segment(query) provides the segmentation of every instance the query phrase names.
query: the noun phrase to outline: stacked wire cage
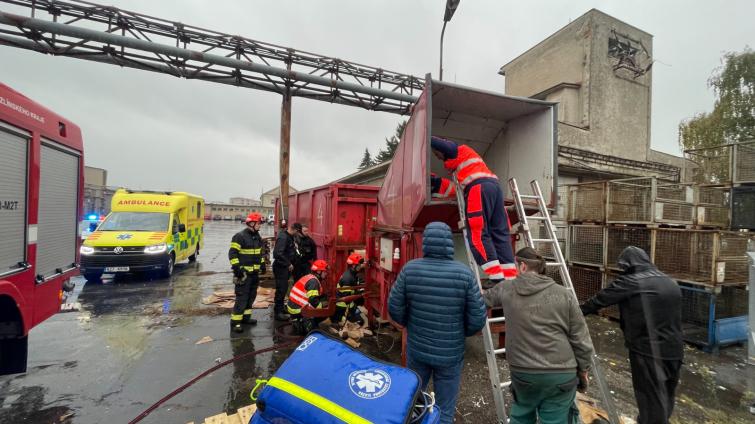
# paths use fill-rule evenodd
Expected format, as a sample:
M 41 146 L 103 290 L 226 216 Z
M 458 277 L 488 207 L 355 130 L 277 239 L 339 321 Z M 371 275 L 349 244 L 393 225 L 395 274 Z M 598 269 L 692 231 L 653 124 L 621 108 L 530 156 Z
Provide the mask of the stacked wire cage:
M 606 222 L 614 224 L 629 224 L 644 225 L 653 224 L 692 225 L 695 219 L 694 184 L 663 181 L 653 177 L 639 177 L 609 181 L 606 186 Z
M 604 259 L 605 239 L 606 204 L 606 181 L 576 184 L 568 186 L 567 197 L 568 197 L 567 214 L 568 224 L 566 234 L 566 258 L 569 265 L 569 271 L 573 286 L 580 302 L 584 302 L 601 290 Z

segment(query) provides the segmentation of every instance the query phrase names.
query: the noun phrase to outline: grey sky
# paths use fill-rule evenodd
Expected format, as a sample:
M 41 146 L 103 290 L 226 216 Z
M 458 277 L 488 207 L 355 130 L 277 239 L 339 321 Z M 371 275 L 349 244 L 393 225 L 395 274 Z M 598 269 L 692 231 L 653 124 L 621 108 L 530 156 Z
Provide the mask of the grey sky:
M 168 76 L 65 58 L 57 58 L 0 46 L 0 80 L 79 124 L 84 132 L 87 164 L 108 169 L 110 184 L 136 188 L 188 190 L 212 200 L 225 200 L 232 196 L 258 196 L 262 190 L 277 186 L 280 97 L 275 94 L 199 81 L 182 80 Z M 681 119 L 712 108 L 713 94 L 705 84 L 724 51 L 741 51 L 745 45 L 755 46 L 752 18 L 755 14 L 755 1 L 553 1 L 464 0 L 446 31 L 444 75 L 447 81 L 503 92 L 503 78 L 497 74 L 499 67 L 593 7 L 654 35 L 652 127 L 652 148 L 677 154 L 677 125 Z M 445 0 L 321 1 L 276 0 L 270 1 L 192 0 L 188 1 L 110 0 L 107 4 L 171 20 L 419 76 L 438 70 L 438 42 Z M 401 118 L 395 115 L 295 98 L 293 105 L 291 184 L 300 189 L 323 184 L 354 171 L 367 146 L 374 154 Z M 4 3 L 0 10 L 17 11 Z

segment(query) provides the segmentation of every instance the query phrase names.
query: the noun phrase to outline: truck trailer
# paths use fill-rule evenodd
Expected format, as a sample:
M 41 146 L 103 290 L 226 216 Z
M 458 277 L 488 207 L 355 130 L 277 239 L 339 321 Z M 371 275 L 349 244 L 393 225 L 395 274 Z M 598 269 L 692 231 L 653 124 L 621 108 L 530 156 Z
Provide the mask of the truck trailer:
M 557 104 L 528 98 L 513 97 L 431 79 L 428 74 L 424 90 L 415 105 L 378 195 L 377 206 L 377 219 L 369 234 L 367 253 L 368 262 L 366 280 L 368 297 L 366 303 L 370 319 L 374 321 L 376 317 L 389 320 L 387 303 L 391 288 L 404 264 L 422 255 L 422 232 L 427 224 L 434 221 L 446 222 L 455 232 L 456 259 L 463 263 L 467 263 L 456 201 L 433 198 L 430 192 L 430 173 L 449 177 L 441 161 L 431 154 L 430 139 L 433 135 L 468 145 L 477 151 L 496 175 L 506 196 L 506 205 L 512 204 L 507 182 L 511 177 L 523 182 L 538 180 L 545 196 L 550 198 L 549 207 L 555 208 L 557 199 Z M 509 214 L 512 225 L 518 221 L 512 207 Z M 512 231 L 512 244 L 517 239 Z

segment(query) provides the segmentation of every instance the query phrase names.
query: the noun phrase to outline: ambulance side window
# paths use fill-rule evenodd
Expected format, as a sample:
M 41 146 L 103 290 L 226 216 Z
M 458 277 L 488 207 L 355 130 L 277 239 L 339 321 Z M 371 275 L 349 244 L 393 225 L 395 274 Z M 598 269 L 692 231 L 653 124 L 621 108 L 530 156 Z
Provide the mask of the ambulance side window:
M 197 219 L 201 218 L 201 202 L 197 202 L 196 209 L 196 217 Z
M 172 230 L 173 234 L 178 234 L 179 232 L 179 223 L 176 215 L 173 216 Z

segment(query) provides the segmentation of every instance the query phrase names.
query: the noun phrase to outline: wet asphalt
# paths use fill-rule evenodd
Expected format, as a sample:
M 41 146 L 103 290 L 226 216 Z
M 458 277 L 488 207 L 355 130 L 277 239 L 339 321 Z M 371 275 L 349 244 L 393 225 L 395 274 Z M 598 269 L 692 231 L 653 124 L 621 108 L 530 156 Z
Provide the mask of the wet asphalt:
M 114 423 L 126 423 L 162 397 L 219 361 L 286 341 L 276 333 L 270 310 L 253 310 L 259 323 L 240 335 L 230 334 L 228 313 L 201 304 L 201 300 L 216 290 L 233 289 L 226 256 L 229 240 L 242 225 L 229 222 L 207 222 L 204 248 L 196 264 L 178 263 L 172 279 L 151 279 L 147 276 L 129 276 L 105 279 L 102 284 L 88 284 L 81 278 L 76 278 L 76 288 L 66 301 L 81 303 L 81 311 L 57 314 L 31 331 L 29 346 L 29 367 L 26 374 L 0 377 L 0 423 Z M 754 421 L 748 407 L 755 402 L 755 366 L 745 364 L 746 347 L 736 346 L 723 349 L 717 356 L 687 347 L 673 423 L 744 423 Z M 143 423 L 171 423 L 202 422 L 203 418 L 223 412 L 232 412 L 251 403 L 249 393 L 258 378 L 269 378 L 292 350 L 287 348 L 233 363 L 210 374 L 151 413 Z M 621 334 L 616 323 L 603 318 L 590 317 L 588 324 L 615 403 L 622 415 L 636 416 L 628 361 Z M 460 423 L 493 423 L 495 419 L 481 337 L 469 337 L 456 420 Z M 390 327 L 382 327 L 374 337 L 364 339 L 361 349 L 378 359 L 400 362 L 400 335 Z M 197 345 L 197 341 L 206 336 L 212 337 L 213 342 Z M 594 383 L 588 394 L 599 399 L 599 393 Z M 272 286 L 271 280 L 263 280 L 262 286 Z

